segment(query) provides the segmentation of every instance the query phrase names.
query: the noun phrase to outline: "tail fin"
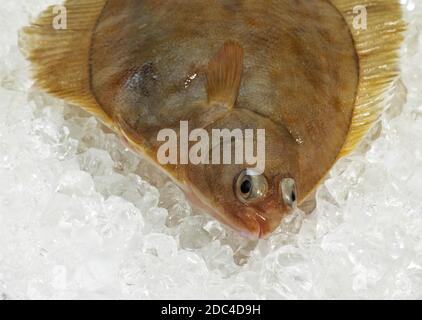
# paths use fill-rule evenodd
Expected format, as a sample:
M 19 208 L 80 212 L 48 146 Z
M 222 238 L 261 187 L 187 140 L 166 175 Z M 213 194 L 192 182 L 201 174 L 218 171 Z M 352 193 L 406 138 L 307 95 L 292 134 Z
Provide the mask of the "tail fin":
M 403 33 L 407 26 L 402 19 L 402 11 L 398 0 L 330 0 L 343 15 L 349 26 L 354 39 L 360 65 L 359 85 L 352 122 L 348 136 L 339 157 L 345 156 L 355 149 L 358 144 L 371 127 L 378 119 L 389 90 L 398 74 L 399 49 L 403 39 Z M 356 28 L 357 15 L 362 11 L 366 11 L 367 29 Z
M 112 126 L 111 120 L 98 104 L 91 91 L 90 68 L 90 52 L 92 35 L 99 17 L 107 0 L 67 0 L 62 7 L 66 9 L 67 25 L 65 29 L 55 29 L 54 24 L 58 14 L 55 10 L 56 6 L 51 6 L 42 13 L 32 24 L 21 31 L 20 44 L 22 52 L 32 64 L 31 68 L 37 85 L 42 89 L 53 95 L 66 101 L 80 106 L 87 111 L 97 116 L 108 125 Z

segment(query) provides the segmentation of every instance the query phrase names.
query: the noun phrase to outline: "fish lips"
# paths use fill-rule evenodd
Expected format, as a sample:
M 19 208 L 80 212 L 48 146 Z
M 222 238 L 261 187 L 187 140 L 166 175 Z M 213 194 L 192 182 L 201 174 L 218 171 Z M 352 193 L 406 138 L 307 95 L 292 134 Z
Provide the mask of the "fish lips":
M 280 207 L 272 207 L 266 208 L 265 213 L 261 213 L 253 208 L 247 207 L 238 214 L 244 216 L 241 220 L 245 227 L 238 231 L 244 236 L 252 240 L 265 239 L 269 237 L 279 226 L 284 216 L 286 215 Z
M 224 209 L 220 207 L 216 208 L 208 203 L 203 196 L 201 196 L 200 192 L 191 187 L 185 188 L 184 191 L 187 198 L 193 206 L 205 212 L 219 221 L 240 233 L 242 236 L 251 240 L 255 240 L 268 238 L 271 234 L 280 224 L 282 219 L 285 214 L 280 206 L 274 205 L 266 208 L 265 213 L 261 213 L 255 209 L 246 205 L 238 211 L 236 215 L 232 214 L 224 214 Z

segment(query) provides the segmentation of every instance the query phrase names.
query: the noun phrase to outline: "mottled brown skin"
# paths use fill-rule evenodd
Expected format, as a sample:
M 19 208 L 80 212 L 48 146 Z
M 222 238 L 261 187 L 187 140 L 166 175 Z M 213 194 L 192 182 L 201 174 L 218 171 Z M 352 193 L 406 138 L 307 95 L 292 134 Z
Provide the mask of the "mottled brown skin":
M 267 147 L 265 175 L 269 183 L 269 192 L 265 199 L 249 205 L 242 204 L 233 193 L 233 181 L 246 166 L 233 165 L 173 166 L 164 169 L 189 192 L 194 192 L 202 198 L 213 215 L 239 231 L 260 237 L 267 235 L 278 226 L 282 218 L 289 210 L 283 202 L 279 189 L 280 179 L 290 176 L 296 180 L 300 203 L 315 188 L 334 163 L 345 141 L 350 125 L 359 78 L 358 60 L 350 31 L 342 16 L 328 0 L 220 0 L 124 0 L 109 0 L 100 16 L 92 41 L 91 56 L 91 90 L 106 113 L 123 128 L 128 136 L 138 144 L 147 155 L 154 158 L 159 144 L 156 139 L 158 131 L 164 128 L 173 128 L 178 131 L 180 120 L 189 120 L 191 128 L 221 129 L 266 128 Z M 239 96 L 233 109 L 208 105 L 205 72 L 207 64 L 227 41 L 236 41 L 244 49 L 244 66 Z M 186 79 L 194 73 L 198 76 L 186 86 Z

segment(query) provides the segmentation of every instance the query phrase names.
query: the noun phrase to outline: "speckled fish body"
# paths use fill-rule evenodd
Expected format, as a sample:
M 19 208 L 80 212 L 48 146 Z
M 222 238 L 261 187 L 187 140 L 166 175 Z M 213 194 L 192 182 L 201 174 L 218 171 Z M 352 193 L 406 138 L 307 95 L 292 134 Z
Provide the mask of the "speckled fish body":
M 231 227 L 253 237 L 263 237 L 273 232 L 284 216 L 306 200 L 337 160 L 352 150 L 377 117 L 382 101 L 381 96 L 389 87 L 397 74 L 396 63 L 403 25 L 399 6 L 395 0 L 269 0 L 265 1 L 247 0 L 116 0 L 98 1 L 67 1 L 70 31 L 54 31 L 48 24 L 51 12 L 46 11 L 34 25 L 25 30 L 29 58 L 34 64 L 34 73 L 39 85 L 52 94 L 78 104 L 101 119 L 129 142 L 132 148 L 156 162 L 157 152 L 161 144 L 156 137 L 163 128 L 179 129 L 180 121 L 189 120 L 190 128 L 215 129 L 266 129 L 266 165 L 262 178 L 249 181 L 251 189 L 265 183 L 265 192 L 251 199 L 239 199 L 239 176 L 248 169 L 247 165 L 231 164 L 173 165 L 161 166 L 183 189 L 191 201 Z M 362 4 L 368 7 L 368 30 L 353 30 L 354 8 Z M 48 49 L 57 49 L 61 42 L 65 49 L 56 57 L 48 55 Z M 55 58 L 62 58 L 62 73 L 50 71 L 57 67 Z M 78 42 L 74 33 L 80 33 Z

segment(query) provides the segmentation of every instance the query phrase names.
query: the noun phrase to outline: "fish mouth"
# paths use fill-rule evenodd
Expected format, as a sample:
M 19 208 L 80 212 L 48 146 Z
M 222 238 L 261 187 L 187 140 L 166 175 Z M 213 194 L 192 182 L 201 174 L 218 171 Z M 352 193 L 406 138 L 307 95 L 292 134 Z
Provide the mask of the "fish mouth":
M 240 231 L 240 233 L 243 237 L 253 241 L 256 240 L 263 239 L 267 237 L 267 235 L 264 235 L 263 231 L 263 227 L 257 222 L 255 231 L 254 232 L 248 231 Z
M 263 215 L 259 214 L 257 216 L 256 212 L 249 208 L 246 208 L 244 213 L 245 219 L 236 218 L 223 214 L 223 211 L 218 209 L 213 206 L 196 190 L 192 187 L 187 188 L 182 188 L 189 202 L 196 208 L 205 212 L 220 222 L 228 226 L 232 229 L 238 232 L 242 236 L 248 239 L 253 240 L 265 239 L 270 234 L 267 220 Z

